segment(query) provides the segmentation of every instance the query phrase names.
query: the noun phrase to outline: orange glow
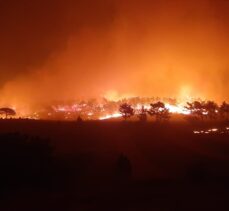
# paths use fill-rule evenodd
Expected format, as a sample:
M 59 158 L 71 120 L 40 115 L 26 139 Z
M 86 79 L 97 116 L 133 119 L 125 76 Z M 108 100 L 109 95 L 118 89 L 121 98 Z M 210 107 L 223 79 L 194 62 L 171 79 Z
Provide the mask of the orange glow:
M 16 106 L 17 110 L 32 113 L 39 105 L 50 105 L 55 101 L 69 101 L 77 99 L 82 100 L 104 96 L 108 99 L 114 101 L 133 96 L 169 98 L 175 98 L 180 102 L 185 102 L 200 98 L 213 100 L 217 102 L 228 101 L 229 97 L 228 63 L 229 47 L 228 29 L 229 23 L 228 11 L 229 1 L 194 0 L 190 1 L 172 0 L 155 1 L 141 0 L 112 1 L 96 0 L 87 1 L 59 1 L 51 6 L 41 17 L 37 6 L 43 4 L 34 4 L 24 5 L 28 10 L 31 17 L 27 17 L 27 13 L 21 14 L 21 10 L 14 7 L 15 11 L 11 11 L 11 6 L 3 7 L 4 22 L 0 39 L 1 51 L 0 106 Z M 171 112 L 186 113 L 180 104 L 174 107 L 168 106 Z M 92 6 L 88 9 L 87 4 Z M 6 5 L 8 1 L 4 1 Z

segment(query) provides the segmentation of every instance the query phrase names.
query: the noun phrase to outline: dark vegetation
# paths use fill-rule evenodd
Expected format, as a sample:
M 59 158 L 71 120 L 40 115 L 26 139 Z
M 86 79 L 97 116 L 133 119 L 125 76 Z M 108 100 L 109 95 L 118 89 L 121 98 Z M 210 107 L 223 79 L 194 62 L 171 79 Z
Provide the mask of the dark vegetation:
M 197 128 L 202 129 L 212 127 L 226 127 L 228 122 L 200 122 L 195 124 L 180 122 L 104 122 L 60 122 L 17 120 L 1 120 L 0 125 L 0 166 L 1 170 L 0 183 L 0 210 L 125 210 L 226 210 L 229 188 L 229 149 L 228 134 L 194 135 L 193 130 Z
M 14 110 L 10 108 L 0 108 L 0 115 L 4 115 L 6 119 L 10 116 L 11 117 L 16 115 L 16 114 L 15 110 Z
M 134 109 L 131 107 L 132 106 L 126 103 L 122 104 L 121 103 L 119 110 L 119 111 L 122 115 L 125 120 L 126 120 L 132 116 L 134 115 Z
M 169 110 L 165 107 L 164 103 L 160 102 L 156 102 L 158 103 L 154 103 L 150 105 L 151 107 L 149 111 L 147 112 L 151 115 L 149 116 L 155 116 L 156 121 L 161 121 L 165 120 L 165 121 L 169 119 L 170 117 Z
M 191 103 L 187 102 L 187 106 L 185 106 L 186 110 L 190 113 L 186 118 L 188 120 L 194 120 L 198 121 L 211 120 L 215 121 L 216 120 L 220 120 L 222 121 L 229 120 L 229 104 L 225 102 L 223 102 L 220 106 L 213 101 L 195 101 Z M 130 104 L 126 103 L 120 105 L 120 109 L 119 110 L 125 120 L 132 117 L 136 114 L 138 118 L 141 122 L 147 120 L 148 115 L 152 117 L 157 122 L 167 121 L 171 118 L 171 114 L 168 109 L 163 102 L 158 101 L 158 102 L 150 104 L 150 109 L 146 109 L 143 105 L 141 109 L 138 109 L 134 110 Z

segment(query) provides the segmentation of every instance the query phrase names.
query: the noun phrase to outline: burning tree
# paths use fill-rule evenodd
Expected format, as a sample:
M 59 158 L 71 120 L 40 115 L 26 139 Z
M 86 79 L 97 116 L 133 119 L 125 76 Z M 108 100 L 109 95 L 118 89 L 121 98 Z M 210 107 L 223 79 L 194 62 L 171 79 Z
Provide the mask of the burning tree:
M 155 116 L 156 120 L 156 121 L 160 121 L 167 120 L 170 118 L 170 114 L 168 109 L 166 108 L 164 103 L 160 102 L 155 103 L 149 105 L 151 106 L 151 107 L 148 112 L 151 116 Z
M 5 115 L 6 120 L 8 117 L 9 116 L 15 116 L 16 114 L 16 113 L 13 109 L 9 108 L 0 108 L 0 115 Z
M 124 119 L 127 120 L 127 118 L 129 118 L 134 115 L 134 109 L 131 107 L 132 106 L 126 103 L 122 104 L 121 103 L 119 110 L 119 111 Z

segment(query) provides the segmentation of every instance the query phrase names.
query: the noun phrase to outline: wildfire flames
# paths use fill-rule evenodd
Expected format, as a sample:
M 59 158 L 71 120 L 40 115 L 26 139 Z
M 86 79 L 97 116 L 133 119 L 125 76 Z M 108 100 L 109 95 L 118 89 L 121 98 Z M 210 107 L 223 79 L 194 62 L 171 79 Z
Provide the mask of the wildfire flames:
M 178 105 L 172 105 L 168 103 L 165 104 L 166 109 L 168 109 L 169 113 L 174 114 L 178 114 L 189 115 L 190 113 L 190 111 L 180 104 Z M 118 118 L 122 117 L 122 114 L 118 112 L 116 113 L 115 113 L 103 116 L 98 119 L 100 120 L 104 120 Z M 150 108 L 150 105 L 146 104 L 138 104 L 134 109 L 138 110 L 142 108 L 143 107 L 147 110 L 151 109 Z
M 153 103 L 154 105 L 155 103 L 159 113 L 164 111 L 167 112 L 169 116 L 176 114 L 186 116 L 193 115 L 198 118 L 202 118 L 213 117 L 219 113 L 220 106 L 212 101 L 203 101 L 200 99 L 194 99 L 190 97 L 190 95 L 178 99 L 170 98 L 146 97 L 120 96 L 116 93 L 111 92 L 97 99 L 79 100 L 63 102 L 65 101 L 52 102 L 47 105 L 41 105 L 35 107 L 29 111 L 25 109 L 18 109 L 11 107 L 16 111 L 16 115 L 12 118 L 32 119 L 63 120 L 76 120 L 79 116 L 84 120 L 100 120 L 119 119 L 124 115 L 120 111 L 120 106 L 124 104 L 130 105 L 134 115 L 129 116 L 135 116 L 140 118 L 141 112 L 148 116 L 155 116 L 155 111 L 151 111 Z M 228 116 L 227 109 L 229 113 L 229 104 L 226 103 L 222 104 L 224 113 L 226 108 L 226 116 Z M 4 115 L 0 116 L 0 117 L 4 118 Z
M 170 114 L 175 114 L 187 116 L 192 114 L 196 111 L 196 115 L 208 116 L 208 111 L 205 107 L 200 109 L 194 107 L 200 105 L 204 101 L 193 101 L 198 103 L 196 105 L 188 102 L 188 105 L 186 101 L 178 101 L 174 99 L 145 98 L 135 97 L 130 98 L 126 98 L 122 99 L 114 100 L 103 98 L 99 100 L 95 99 L 84 101 L 60 102 L 55 102 L 49 106 L 45 106 L 34 109 L 30 112 L 15 109 L 17 114 L 14 118 L 40 119 L 61 120 L 76 120 L 79 116 L 85 120 L 102 120 L 117 119 L 123 117 L 119 110 L 121 105 L 126 103 L 126 104 L 130 105 L 136 115 L 138 115 L 141 111 L 141 109 L 144 109 L 145 113 L 150 113 L 150 109 L 152 108 L 152 103 L 163 102 L 164 109 Z M 213 108 L 213 113 L 217 114 L 218 110 Z M 214 102 L 208 101 L 212 103 L 213 107 L 214 106 Z M 159 112 L 162 108 L 159 108 Z M 4 116 L 1 117 L 4 118 Z
M 165 104 L 165 106 L 169 111 L 170 113 L 174 113 L 188 115 L 191 113 L 187 108 L 184 107 L 186 106 L 180 105 L 175 105 Z
M 99 120 L 104 120 L 111 119 L 118 118 L 122 117 L 122 114 L 118 113 L 114 113 L 114 114 L 104 116 L 99 118 Z

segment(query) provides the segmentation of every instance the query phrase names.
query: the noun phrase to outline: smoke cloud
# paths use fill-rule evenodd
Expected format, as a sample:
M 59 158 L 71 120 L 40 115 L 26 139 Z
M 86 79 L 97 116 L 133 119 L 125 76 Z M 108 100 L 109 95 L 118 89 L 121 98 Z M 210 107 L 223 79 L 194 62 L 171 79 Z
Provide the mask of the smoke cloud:
M 212 99 L 218 101 L 229 100 L 229 57 L 229 1 L 223 0 L 196 0 L 188 1 L 176 0 L 172 1 L 166 0 L 155 1 L 139 0 L 67 0 L 63 1 L 49 0 L 32 0 L 10 1 L 0 1 L 0 26 L 1 30 L 0 39 L 1 50 L 0 55 L 0 72 L 1 76 L 0 83 L 0 105 L 20 107 L 50 102 L 54 100 L 67 100 L 92 97 L 100 97 L 114 92 L 124 96 L 148 96 L 171 97 L 198 97 Z

